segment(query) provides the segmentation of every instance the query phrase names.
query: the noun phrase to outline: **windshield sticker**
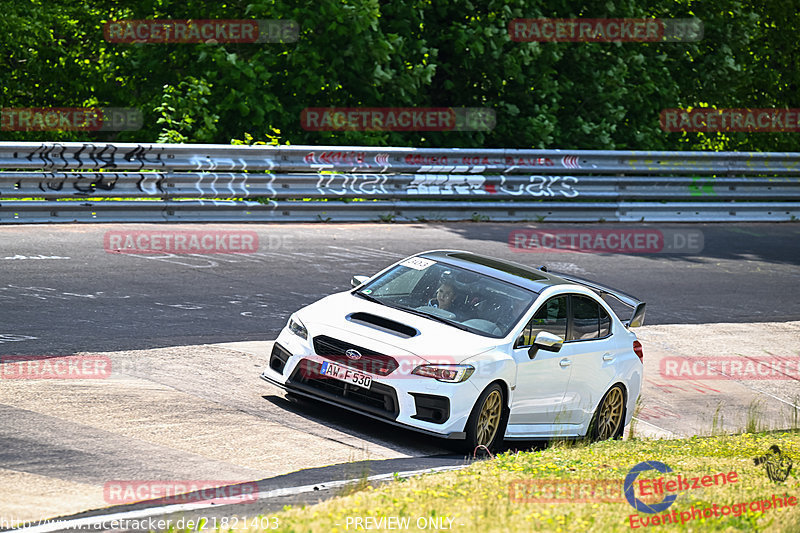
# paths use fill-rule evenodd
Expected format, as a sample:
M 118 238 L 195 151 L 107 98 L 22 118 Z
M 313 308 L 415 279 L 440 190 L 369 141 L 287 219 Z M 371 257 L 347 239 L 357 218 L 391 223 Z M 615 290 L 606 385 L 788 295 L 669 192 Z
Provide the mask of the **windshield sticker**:
M 410 258 L 400 263 L 400 265 L 403 266 L 418 270 L 423 270 L 427 268 L 436 263 L 435 261 L 423 258 L 418 257 Z

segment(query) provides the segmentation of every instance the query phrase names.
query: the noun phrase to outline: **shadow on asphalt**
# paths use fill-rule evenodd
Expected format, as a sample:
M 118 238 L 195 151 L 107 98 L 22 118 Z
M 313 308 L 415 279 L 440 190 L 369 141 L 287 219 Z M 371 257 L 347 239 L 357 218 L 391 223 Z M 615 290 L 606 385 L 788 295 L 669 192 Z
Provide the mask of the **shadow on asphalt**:
M 418 433 L 412 430 L 399 427 L 313 400 L 299 397 L 290 399 L 280 396 L 273 395 L 261 397 L 275 406 L 305 418 L 316 423 L 322 424 L 355 437 L 372 441 L 376 444 L 403 452 L 408 452 L 408 448 L 418 450 L 426 455 L 443 454 L 461 455 L 471 459 L 472 455 L 465 454 L 460 445 L 462 441 L 442 439 Z M 505 441 L 497 452 L 538 451 L 546 449 L 550 441 L 544 440 L 534 440 L 530 441 Z M 478 454 L 477 458 L 485 458 L 485 455 Z

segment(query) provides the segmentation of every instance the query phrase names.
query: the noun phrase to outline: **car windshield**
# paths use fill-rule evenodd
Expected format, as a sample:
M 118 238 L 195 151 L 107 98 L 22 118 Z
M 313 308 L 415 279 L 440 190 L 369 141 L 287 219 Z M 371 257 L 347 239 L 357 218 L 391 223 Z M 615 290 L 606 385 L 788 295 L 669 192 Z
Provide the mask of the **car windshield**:
M 357 292 L 383 304 L 421 314 L 480 335 L 498 338 L 505 337 L 533 302 L 537 293 L 479 273 L 420 257 L 415 257 L 403 261 L 363 287 Z

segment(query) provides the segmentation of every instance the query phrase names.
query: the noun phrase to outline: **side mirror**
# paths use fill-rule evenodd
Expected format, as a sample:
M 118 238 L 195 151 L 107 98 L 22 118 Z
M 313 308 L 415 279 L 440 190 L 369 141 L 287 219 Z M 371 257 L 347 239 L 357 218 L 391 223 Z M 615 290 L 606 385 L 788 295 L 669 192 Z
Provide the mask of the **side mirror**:
M 370 278 L 369 276 L 359 275 L 354 275 L 351 279 L 351 286 L 354 288 L 359 286 L 366 282 Z
M 528 353 L 531 358 L 533 358 L 536 352 L 540 349 L 553 352 L 559 352 L 563 345 L 563 340 L 559 337 L 549 332 L 541 331 L 536 336 L 531 347 L 529 349 Z

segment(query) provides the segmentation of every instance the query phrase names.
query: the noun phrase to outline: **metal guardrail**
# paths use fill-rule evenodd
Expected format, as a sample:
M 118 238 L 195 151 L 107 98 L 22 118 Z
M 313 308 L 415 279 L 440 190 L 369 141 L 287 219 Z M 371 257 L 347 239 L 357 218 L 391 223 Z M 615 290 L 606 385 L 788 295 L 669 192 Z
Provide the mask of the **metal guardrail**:
M 550 221 L 782 221 L 800 219 L 800 153 L 674 152 L 440 149 L 353 147 L 60 143 L 0 143 L 0 223 L 51 222 L 154 222 L 158 221 L 213 222 L 445 220 Z

